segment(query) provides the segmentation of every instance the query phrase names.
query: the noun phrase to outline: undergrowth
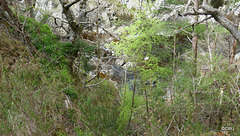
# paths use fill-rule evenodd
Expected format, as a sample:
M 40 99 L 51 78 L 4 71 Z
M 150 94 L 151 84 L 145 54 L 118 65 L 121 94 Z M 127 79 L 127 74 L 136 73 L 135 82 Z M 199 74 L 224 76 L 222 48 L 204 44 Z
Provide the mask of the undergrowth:
M 36 58 L 24 57 L 24 48 L 16 57 L 15 65 L 11 67 L 3 64 L 2 55 L 0 58 L 1 67 L 0 88 L 0 135 L 113 135 L 214 135 L 218 132 L 222 132 L 222 127 L 231 127 L 236 129 L 225 133 L 235 135 L 239 134 L 239 103 L 239 73 L 230 73 L 228 67 L 223 63 L 220 64 L 221 56 L 213 56 L 213 70 L 205 75 L 199 71 L 197 76 L 193 77 L 193 68 L 191 62 L 187 62 L 176 63 L 181 69 L 173 71 L 168 65 L 162 65 L 163 68 L 159 67 L 159 62 L 166 63 L 171 59 L 171 53 L 162 47 L 161 42 L 167 43 L 166 47 L 173 48 L 171 43 L 163 39 L 166 37 L 153 35 L 149 36 L 152 32 L 154 24 L 161 30 L 166 23 L 156 23 L 157 20 L 145 22 L 145 28 L 142 23 L 138 21 L 136 25 L 138 29 L 130 29 L 124 38 L 133 39 L 125 44 L 118 42 L 128 52 L 131 59 L 138 61 L 139 67 L 138 72 L 139 79 L 133 83 L 135 87 L 127 87 L 122 91 L 115 87 L 112 82 L 106 80 L 99 85 L 84 87 L 82 83 L 86 78 L 78 77 L 77 79 L 73 74 L 69 66 L 79 54 L 84 64 L 84 71 L 92 70 L 87 63 L 95 47 L 87 44 L 79 40 L 73 43 L 68 42 L 64 43 L 58 40 L 44 20 L 39 22 L 33 19 L 20 17 L 21 22 L 25 22 L 25 29 L 30 36 L 32 43 L 38 51 L 41 56 L 33 56 Z M 160 46 L 159 50 L 153 49 L 151 54 L 146 44 L 152 48 L 154 40 L 161 41 L 155 46 Z M 97 78 L 88 83 L 93 85 L 103 81 Z M 136 30 L 140 30 L 142 28 L 140 38 L 135 38 Z M 156 80 L 155 86 L 151 84 L 146 84 L 146 80 L 150 82 Z M 141 63 L 145 58 L 147 54 L 150 60 Z M 199 26 L 198 34 L 204 32 L 199 30 L 204 26 Z M 133 98 L 133 88 L 137 89 Z M 132 30 L 134 36 L 128 36 Z M 6 41 L 12 41 L 5 35 Z M 145 30 L 146 25 L 151 29 Z M 135 44 L 131 48 L 128 46 Z M 139 57 L 135 59 L 135 54 Z
M 82 88 L 82 80 L 80 76 L 77 80 L 71 72 L 71 63 L 80 52 L 84 65 L 85 71 L 88 71 L 92 69 L 87 63 L 94 50 L 95 46 L 87 44 L 79 40 L 73 43 L 68 42 L 64 43 L 57 40 L 56 36 L 53 35 L 51 30 L 48 25 L 30 18 L 20 17 L 21 21 L 25 21 L 25 29 L 30 36 L 32 43 L 38 51 L 41 56 L 35 56 L 35 59 L 27 58 L 27 60 L 20 54 L 17 59 L 14 66 L 10 68 L 5 65 L 1 65 L 0 90 L 0 135 L 85 135 L 116 134 L 115 130 L 119 127 L 116 122 L 119 114 L 118 108 L 119 104 L 117 99 L 118 93 L 117 89 L 110 82 L 106 81 L 99 85 L 87 88 Z M 93 84 L 101 81 L 99 78 L 90 82 Z

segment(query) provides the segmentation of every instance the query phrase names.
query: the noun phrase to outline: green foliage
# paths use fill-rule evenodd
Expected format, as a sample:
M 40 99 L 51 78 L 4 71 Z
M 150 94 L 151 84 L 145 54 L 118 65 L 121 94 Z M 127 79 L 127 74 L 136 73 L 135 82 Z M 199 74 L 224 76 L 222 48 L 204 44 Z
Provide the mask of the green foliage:
M 38 22 L 32 18 L 25 18 L 22 16 L 21 15 L 20 20 L 21 22 L 26 21 L 25 24 L 25 28 L 24 28 L 30 36 L 32 41 L 32 43 L 39 51 L 45 53 L 49 58 L 50 56 L 51 60 L 42 60 L 42 62 L 44 62 L 51 61 L 51 62 L 56 64 L 57 61 L 61 61 L 66 62 L 66 61 L 63 55 L 63 49 L 64 45 L 57 41 L 57 37 L 54 35 L 53 34 L 50 28 L 47 24 L 43 24 Z M 67 44 L 68 46 L 68 43 Z
M 76 127 L 75 129 L 77 136 L 93 136 L 93 135 L 90 131 L 89 129 L 83 131 L 80 127 Z
M 188 0 L 166 0 L 165 2 L 168 4 L 178 5 L 182 5 L 188 2 L 186 1 Z
M 78 95 L 76 91 L 75 92 L 74 88 L 67 88 L 62 91 L 72 99 L 70 100 L 77 100 L 78 99 Z
M 81 95 L 81 97 L 79 103 L 79 107 L 82 114 L 78 117 L 83 121 L 94 134 L 95 135 L 118 135 L 117 131 L 116 131 L 118 127 L 117 120 L 117 119 L 119 115 L 119 111 L 118 109 L 119 105 L 117 101 L 116 100 L 118 93 L 117 89 L 111 83 L 107 81 L 105 81 L 100 85 L 95 87 L 90 90 L 84 90 L 84 95 Z M 91 83 L 99 82 L 99 80 L 95 81 Z
M 181 64 L 181 72 L 178 72 L 175 80 L 169 85 L 159 84 L 158 90 L 154 91 L 152 99 L 154 101 L 150 104 L 153 109 L 156 109 L 152 113 L 152 120 L 153 124 L 157 129 L 153 131 L 166 131 L 162 129 L 171 124 L 171 126 L 185 126 L 181 133 L 184 135 L 191 135 L 189 134 L 200 135 L 211 131 L 220 131 L 222 126 L 235 126 L 235 123 L 229 121 L 229 116 L 232 108 L 234 107 L 233 101 L 228 98 L 236 97 L 236 95 L 230 93 L 232 88 L 235 88 L 238 81 L 234 77 L 234 75 L 230 74 L 227 68 L 222 61 L 223 57 L 213 54 L 212 61 L 214 62 L 205 64 L 206 60 L 208 60 L 208 56 L 205 58 L 199 58 L 199 65 L 209 65 L 213 66 L 213 71 L 203 75 L 200 71 L 198 76 L 192 79 L 192 66 L 190 62 L 185 62 Z M 164 90 L 172 90 L 173 97 L 163 97 Z M 169 128 L 168 134 L 171 135 L 177 134 L 175 133 L 173 128 Z M 169 121 L 171 117 L 175 121 L 173 122 Z M 207 116 L 211 116 L 211 119 L 205 118 Z M 223 118 L 228 118 L 223 121 Z M 235 134 L 238 132 L 232 132 Z
M 200 24 L 194 27 L 194 33 L 195 31 L 197 35 L 198 33 L 199 38 L 205 38 L 206 26 L 205 24 Z
M 119 20 L 128 21 L 128 22 L 132 20 L 134 17 L 134 15 L 130 13 L 123 13 L 121 14 L 116 14 L 116 18 L 117 16 Z
M 94 45 L 90 45 L 85 43 L 80 40 L 75 41 L 74 43 L 66 42 L 65 43 L 58 41 L 56 36 L 54 35 L 53 34 L 51 28 L 46 24 L 45 23 L 48 18 L 47 14 L 46 16 L 43 17 L 42 21 L 38 22 L 35 20 L 31 18 L 25 18 L 21 16 L 19 21 L 24 22 L 22 21 L 26 20 L 25 25 L 25 30 L 29 33 L 32 40 L 32 44 L 41 52 L 47 55 L 47 57 L 43 58 L 41 58 L 40 62 L 47 64 L 47 66 L 56 66 L 65 67 L 69 65 L 75 57 L 77 57 L 79 51 L 80 51 L 82 55 L 81 57 L 83 61 L 85 71 L 89 71 L 93 68 L 91 66 L 87 65 L 88 60 L 90 59 L 95 48 L 95 46 Z M 64 73 L 66 72 L 62 71 L 62 74 L 65 75 Z
M 128 21 L 120 20 L 120 19 L 116 21 L 114 21 L 116 20 L 112 21 L 112 25 L 116 26 L 117 27 L 122 26 L 120 25 L 128 24 L 130 22 Z
M 122 133 L 126 133 L 123 131 L 125 131 L 128 124 L 129 119 L 131 114 L 132 104 L 132 95 L 133 95 L 132 91 L 128 90 L 127 90 L 125 94 L 122 94 L 123 96 L 121 104 L 121 107 L 119 107 L 119 111 L 121 111 L 118 119 L 117 122 L 119 126 L 118 128 L 118 132 Z M 131 118 L 133 118 L 132 122 L 137 123 L 135 124 L 141 123 L 138 117 L 142 115 L 139 114 L 143 114 L 143 111 L 145 107 L 145 104 L 144 97 L 140 95 L 135 95 L 134 99 L 133 114 L 134 117 Z
M 230 34 L 230 32 L 228 30 L 221 26 L 216 26 L 218 25 L 214 26 L 214 28 L 213 29 L 217 31 L 215 32 L 218 32 L 222 34 L 226 33 Z
M 0 127 L 1 125 L 0 131 L 1 135 L 29 135 L 30 132 L 32 136 L 33 135 L 42 134 L 46 135 L 50 133 L 54 133 L 67 132 L 63 129 L 61 129 L 73 124 L 69 124 L 65 121 L 71 118 L 64 117 L 64 113 L 66 109 L 64 101 L 65 97 L 61 90 L 63 82 L 58 78 L 58 71 L 54 71 L 50 74 L 45 74 L 41 68 L 39 64 L 28 63 L 20 63 L 15 71 L 8 70 L 2 67 L 2 74 L 3 74 L 0 78 L 0 110 Z M 71 87 L 71 83 L 64 87 Z
M 218 8 L 224 5 L 225 1 L 226 0 L 211 0 L 210 3 L 212 7 L 217 8 Z
M 21 22 L 24 22 L 24 29 L 29 34 L 33 44 L 40 53 L 36 62 L 21 54 L 25 49 L 19 41 L 10 42 L 8 34 L 0 37 L 9 42 L 1 44 L 3 47 L 7 46 L 11 49 L 22 51 L 19 56 L 21 61 L 14 61 L 15 64 L 13 69 L 8 69 L 5 65 L 1 65 L 0 76 L 0 131 L 0 135 L 36 135 L 40 134 L 45 135 L 112 135 L 118 135 L 117 129 L 118 127 L 117 121 L 119 114 L 119 102 L 117 101 L 118 91 L 109 81 L 105 81 L 98 86 L 94 86 L 83 90 L 81 79 L 75 79 L 70 72 L 68 66 L 71 60 L 80 54 L 81 59 L 84 65 L 85 72 L 92 68 L 86 64 L 90 58 L 96 46 L 86 44 L 80 40 L 73 43 L 67 42 L 65 43 L 59 42 L 56 36 L 52 34 L 50 27 L 45 23 L 48 17 L 40 23 L 31 18 L 25 18 L 21 16 L 20 18 Z M 3 60 L 8 57 L 11 58 L 14 56 L 10 51 L 8 56 L 0 56 L 1 64 Z M 98 79 L 90 82 L 94 84 L 102 81 Z M 16 44 L 19 48 L 15 48 Z
M 221 126 L 227 126 L 234 127 L 235 131 L 227 131 L 231 135 L 238 135 L 240 130 L 238 130 L 240 122 L 239 117 L 239 77 L 238 73 L 230 73 L 228 65 L 223 62 L 224 58 L 213 53 L 211 63 L 207 53 L 203 56 L 198 55 L 198 69 L 205 65 L 211 69 L 209 73 L 203 74 L 200 69 L 195 77 L 193 77 L 192 54 L 186 55 L 191 59 L 177 60 L 172 61 L 174 40 L 176 36 L 176 50 L 178 54 L 186 49 L 184 46 L 184 33 L 174 33 L 188 24 L 186 22 L 182 22 L 174 24 L 170 22 L 160 22 L 156 19 L 147 17 L 147 7 L 143 6 L 144 10 L 140 13 L 131 26 L 125 28 L 122 32 L 121 41 L 111 43 L 108 47 L 115 47 L 117 56 L 126 55 L 129 61 L 135 62 L 135 69 L 138 75 L 134 104 L 132 109 L 132 91 L 128 88 L 126 92 L 119 92 L 110 81 L 106 81 L 96 86 L 82 88 L 82 82 L 72 77 L 68 68 L 69 61 L 80 54 L 84 67 L 84 71 L 92 69 L 87 64 L 89 58 L 90 58 L 95 47 L 79 41 L 72 43 L 68 42 L 64 43 L 58 41 L 57 37 L 53 35 L 49 26 L 44 23 L 48 20 L 48 16 L 44 16 L 40 23 L 30 18 L 20 17 L 21 22 L 25 22 L 25 29 L 30 35 L 34 45 L 42 55 L 38 59 L 41 63 L 36 62 L 27 57 L 20 55 L 20 61 L 15 61 L 16 65 L 13 69 L 9 69 L 2 63 L 7 57 L 11 57 L 12 51 L 0 56 L 1 65 L 0 76 L 0 135 L 88 135 L 205 135 L 215 135 L 217 131 L 221 131 Z M 15 48 L 14 44 L 21 45 L 20 42 L 8 39 L 6 35 L 0 35 L 4 40 L 0 47 Z M 206 25 L 199 25 L 194 28 L 200 38 L 204 38 L 204 34 L 206 29 Z M 226 34 L 226 30 L 218 26 L 211 28 L 221 34 Z M 145 83 L 150 80 L 157 81 L 157 87 L 146 86 Z M 178 4 L 187 1 L 172 0 L 174 1 L 166 0 L 167 4 Z M 133 112 L 128 133 L 126 130 L 131 112 L 131 108 Z M 102 79 L 95 79 L 88 84 L 94 84 L 99 83 Z M 174 61 L 174 72 L 170 67 Z M 148 99 L 143 95 L 146 89 Z M 146 100 L 148 103 L 149 114 L 147 111 Z M 191 32 L 191 26 L 185 30 Z M 171 90 L 172 96 L 167 95 Z M 23 50 L 21 46 L 18 50 Z M 143 60 L 148 56 L 148 60 Z
M 170 8 L 164 7 L 160 7 L 158 10 L 154 11 L 155 13 L 160 14 L 164 12 L 168 12 L 168 13 L 172 12 L 172 9 Z
M 164 61 L 169 61 L 171 55 L 171 51 L 167 48 L 171 48 L 171 43 L 167 40 L 169 36 L 164 36 L 173 33 L 173 30 L 169 27 L 169 23 L 165 22 L 159 22 L 158 20 L 151 18 L 147 18 L 144 13 L 139 15 L 135 22 L 130 25 L 129 27 L 125 27 L 122 31 L 121 40 L 117 42 L 113 42 L 107 47 L 112 47 L 115 49 L 115 53 L 118 55 L 123 55 L 121 54 L 127 55 L 129 61 L 133 61 L 137 63 L 138 70 L 142 71 L 146 69 L 152 69 L 159 74 L 164 73 L 169 70 L 167 68 L 161 67 L 158 65 L 164 63 Z M 144 61 L 144 60 L 147 56 L 148 57 L 149 61 Z
M 47 72 L 38 64 L 28 63 L 20 63 L 16 69 L 12 71 L 6 69 L 5 66 L 1 66 L 2 75 L 0 78 L 0 117 L 0 135 L 9 135 L 13 134 L 20 135 L 28 135 L 30 130 L 32 135 L 43 134 L 47 135 L 51 133 L 54 135 L 83 135 L 104 134 L 108 135 L 112 134 L 117 135 L 117 127 L 118 129 L 117 119 L 119 115 L 118 107 L 119 105 L 116 99 L 118 92 L 116 88 L 112 84 L 107 81 L 103 82 L 100 86 L 92 87 L 88 90 L 80 90 L 81 86 L 81 83 L 75 85 L 74 78 L 71 77 L 68 70 L 64 68 L 60 69 L 55 68 Z M 68 103 L 66 96 L 69 96 L 70 103 Z M 92 83 L 96 83 L 100 80 L 92 81 Z M 74 106 L 79 103 L 79 108 Z M 81 128 L 84 122 L 85 128 Z
M 44 14 L 39 22 L 42 24 L 43 24 L 47 23 L 48 19 L 49 21 L 50 15 L 46 14 Z
M 228 2 L 232 3 L 235 3 L 240 1 L 240 0 L 233 0 Z
M 85 43 L 81 41 L 76 41 L 71 49 L 72 49 L 71 51 L 72 53 L 75 46 L 75 51 L 79 50 L 79 51 L 81 54 L 81 62 L 83 63 L 84 71 L 89 72 L 87 71 L 93 70 L 93 67 L 92 66 L 88 64 L 88 62 L 91 58 L 93 55 L 93 53 L 96 48 L 96 46 L 94 45 L 90 45 Z

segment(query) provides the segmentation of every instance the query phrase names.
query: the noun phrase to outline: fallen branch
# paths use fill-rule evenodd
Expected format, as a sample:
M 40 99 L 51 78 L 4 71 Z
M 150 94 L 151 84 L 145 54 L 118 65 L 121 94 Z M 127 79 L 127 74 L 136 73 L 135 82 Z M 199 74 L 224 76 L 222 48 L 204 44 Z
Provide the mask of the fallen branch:
M 86 86 L 86 84 L 87 84 L 93 80 L 93 79 L 97 77 L 100 72 L 100 70 L 99 70 L 96 75 L 91 78 L 91 79 L 84 83 L 84 86 Z
M 87 84 L 93 80 L 93 79 L 97 77 L 101 70 L 102 69 L 99 69 L 96 75 L 91 78 L 91 79 L 84 83 L 84 88 L 86 85 Z M 105 65 L 109 63 L 112 59 L 111 57 L 105 64 Z M 108 76 L 107 75 L 107 77 L 108 77 Z M 90 87 L 91 87 L 91 86 L 90 85 Z
M 96 86 L 104 82 L 108 77 L 107 75 L 103 80 L 98 83 L 91 85 L 85 87 L 91 87 Z

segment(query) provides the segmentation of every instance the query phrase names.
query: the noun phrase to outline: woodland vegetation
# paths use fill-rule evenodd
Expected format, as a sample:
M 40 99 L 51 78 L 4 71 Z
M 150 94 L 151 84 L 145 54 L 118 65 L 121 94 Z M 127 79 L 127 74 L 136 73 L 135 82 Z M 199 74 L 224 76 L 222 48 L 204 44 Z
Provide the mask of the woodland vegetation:
M 240 65 L 239 54 L 240 33 L 239 29 L 240 13 L 240 0 L 163 0 L 159 8 L 154 8 L 159 0 L 143 0 L 138 2 L 138 8 L 128 8 L 124 1 L 112 0 L 105 0 L 108 4 L 98 0 L 45 0 L 45 2 L 52 2 L 53 7 L 61 6 L 62 19 L 53 15 L 56 11 L 46 12 L 38 9 L 36 4 L 44 1 L 32 0 L 0 0 L 0 135 L 45 135 L 62 136 L 75 135 L 82 136 L 101 135 L 105 136 L 132 135 L 170 136 L 179 135 L 220 136 L 240 135 L 240 100 L 239 71 Z M 129 67 L 122 68 L 124 72 L 115 77 L 107 73 L 101 72 L 104 66 L 111 62 L 113 57 L 123 61 L 122 66 L 128 63 Z M 100 16 L 110 5 L 116 7 L 116 11 L 111 15 L 110 26 L 121 27 L 119 34 L 109 31 Z M 165 14 L 171 13 L 176 11 L 173 18 L 159 19 Z M 93 59 L 97 60 L 95 65 L 90 64 Z M 183 7 L 180 12 L 174 9 L 178 7 Z M 107 48 L 108 52 L 101 53 L 103 48 Z M 92 1 L 94 8 L 88 8 Z M 77 14 L 74 13 L 77 4 Z

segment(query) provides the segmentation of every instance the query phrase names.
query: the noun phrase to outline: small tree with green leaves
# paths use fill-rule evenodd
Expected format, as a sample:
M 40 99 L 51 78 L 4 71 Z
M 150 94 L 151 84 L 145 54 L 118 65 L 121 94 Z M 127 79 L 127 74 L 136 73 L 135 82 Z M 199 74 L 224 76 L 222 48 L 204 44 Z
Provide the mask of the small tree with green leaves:
M 121 40 L 119 41 L 110 43 L 107 47 L 113 48 L 118 56 L 126 56 L 127 60 L 133 62 L 135 66 L 134 67 L 134 71 L 138 73 L 138 77 L 140 78 L 140 83 L 144 84 L 147 80 L 154 81 L 159 77 L 164 78 L 171 74 L 171 69 L 166 65 L 171 61 L 172 51 L 171 46 L 173 45 L 170 39 L 174 30 L 175 29 L 171 29 L 171 23 L 165 22 L 161 22 L 157 19 L 148 16 L 149 11 L 149 7 L 145 7 L 137 16 L 133 23 L 129 26 L 124 28 L 121 32 Z M 146 113 L 149 114 L 148 103 L 148 97 L 151 96 L 151 87 L 141 87 L 139 91 L 145 91 L 146 109 Z M 145 123 L 148 124 L 148 122 Z
M 114 47 L 115 53 L 119 56 L 123 56 L 123 55 L 127 56 L 127 60 L 135 63 L 136 67 L 139 72 L 146 73 L 145 76 L 150 74 L 147 72 L 152 72 L 164 75 L 165 74 L 170 72 L 169 68 L 165 67 L 166 62 L 171 61 L 171 41 L 167 38 L 170 37 L 174 30 L 170 28 L 169 22 L 161 22 L 157 19 L 148 17 L 145 10 L 145 12 L 139 13 L 134 22 L 130 26 L 123 29 L 121 34 L 120 41 L 110 43 L 107 47 Z

